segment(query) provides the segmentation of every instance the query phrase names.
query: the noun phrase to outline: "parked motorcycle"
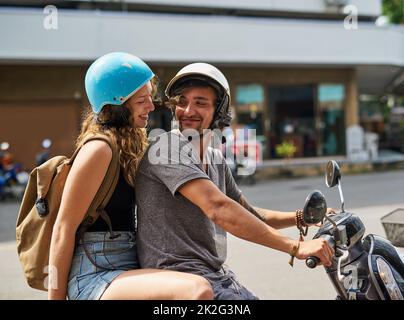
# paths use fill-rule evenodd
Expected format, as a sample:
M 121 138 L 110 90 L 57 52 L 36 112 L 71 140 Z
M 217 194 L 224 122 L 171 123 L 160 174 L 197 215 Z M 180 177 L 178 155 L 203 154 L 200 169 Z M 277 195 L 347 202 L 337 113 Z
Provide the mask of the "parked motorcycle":
M 22 165 L 18 163 L 14 163 L 13 156 L 8 152 L 9 144 L 6 142 L 2 142 L 0 148 L 0 200 L 13 199 L 21 200 L 24 193 L 25 188 L 29 178 L 29 174 L 22 169 Z
M 49 161 L 51 151 L 50 149 L 52 145 L 52 141 L 49 139 L 47 138 L 43 140 L 41 144 L 42 146 L 42 150 L 38 153 L 36 155 L 36 165 L 39 166 L 46 162 L 48 159 Z
M 325 238 L 335 251 L 335 256 L 331 266 L 324 267 L 338 295 L 336 299 L 347 300 L 404 300 L 404 257 L 390 241 L 378 235 L 370 234 L 365 237 L 365 226 L 359 217 L 351 212 L 345 211 L 345 206 L 341 183 L 341 173 L 338 164 L 334 161 L 329 161 L 326 168 L 326 183 L 328 187 L 338 186 L 342 205 L 341 212 L 326 216 L 327 206 L 325 198 L 321 192 L 317 190 L 310 193 L 306 200 L 303 212 L 304 221 L 308 224 L 323 223 L 314 238 Z M 317 257 L 308 257 L 305 264 L 310 268 L 314 268 L 321 262 Z

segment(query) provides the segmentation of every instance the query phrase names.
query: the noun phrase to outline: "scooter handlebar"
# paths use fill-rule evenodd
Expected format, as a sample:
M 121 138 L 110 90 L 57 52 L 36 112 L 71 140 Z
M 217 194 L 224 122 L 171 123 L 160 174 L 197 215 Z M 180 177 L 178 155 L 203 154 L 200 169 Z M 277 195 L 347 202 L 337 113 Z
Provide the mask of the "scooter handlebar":
M 316 267 L 322 261 L 317 257 L 313 256 L 309 256 L 311 257 L 306 258 L 306 265 L 307 267 L 312 269 Z M 330 246 L 334 248 L 335 246 L 335 240 L 329 235 L 322 235 L 324 236 L 320 236 L 320 238 L 324 238 L 329 244 Z
M 312 269 L 316 267 L 320 262 L 320 259 L 314 256 L 310 256 L 310 257 L 306 259 L 306 265 L 307 267 Z

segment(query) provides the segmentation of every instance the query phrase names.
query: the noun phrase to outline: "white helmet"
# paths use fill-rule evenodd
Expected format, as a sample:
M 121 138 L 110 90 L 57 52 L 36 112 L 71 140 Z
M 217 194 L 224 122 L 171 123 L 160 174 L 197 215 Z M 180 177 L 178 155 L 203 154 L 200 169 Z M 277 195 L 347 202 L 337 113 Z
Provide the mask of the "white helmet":
M 166 97 L 171 97 L 175 89 L 179 84 L 183 84 L 187 81 L 193 79 L 201 80 L 206 82 L 216 89 L 221 96 L 218 97 L 219 104 L 218 104 L 211 126 L 212 129 L 222 127 L 229 126 L 231 121 L 231 114 L 229 109 L 231 97 L 230 92 L 230 88 L 227 80 L 221 71 L 212 65 L 205 63 L 192 63 L 181 69 L 169 83 L 165 91 Z

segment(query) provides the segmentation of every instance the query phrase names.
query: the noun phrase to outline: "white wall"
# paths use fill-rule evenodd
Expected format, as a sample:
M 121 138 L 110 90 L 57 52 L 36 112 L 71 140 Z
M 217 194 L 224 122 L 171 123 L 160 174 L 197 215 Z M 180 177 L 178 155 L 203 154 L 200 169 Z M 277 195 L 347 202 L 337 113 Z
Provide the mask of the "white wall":
M 155 5 L 163 5 L 192 7 L 215 8 L 240 9 L 260 10 L 271 11 L 301 12 L 308 13 L 326 13 L 335 11 L 327 5 L 327 0 L 123 0 L 128 3 L 141 3 Z M 381 0 L 346 0 L 347 4 L 355 5 L 358 9 L 359 15 L 372 16 L 376 17 L 381 15 Z M 99 2 L 119 2 L 122 0 L 96 0 Z M 94 2 L 91 0 L 86 0 L 89 2 Z
M 404 66 L 404 27 L 391 26 L 379 28 L 371 24 L 360 24 L 358 30 L 345 30 L 342 21 L 326 21 L 278 19 L 212 16 L 196 16 L 161 14 L 79 11 L 58 10 L 58 30 L 46 30 L 43 26 L 43 21 L 46 16 L 41 10 L 7 9 L 2 8 L 0 12 L 0 61 L 16 61 L 23 60 L 36 61 L 40 60 L 89 61 L 107 52 L 120 50 L 134 53 L 148 61 L 159 62 L 178 62 L 199 60 L 229 63 L 241 63 L 339 65 L 391 65 Z

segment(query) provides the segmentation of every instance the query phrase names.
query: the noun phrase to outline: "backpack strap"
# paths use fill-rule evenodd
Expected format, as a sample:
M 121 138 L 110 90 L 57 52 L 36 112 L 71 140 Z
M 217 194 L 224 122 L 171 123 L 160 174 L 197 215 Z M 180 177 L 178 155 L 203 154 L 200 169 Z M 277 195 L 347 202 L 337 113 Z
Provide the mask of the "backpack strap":
M 90 226 L 95 222 L 100 215 L 104 216 L 103 212 L 111 197 L 116 187 L 119 176 L 120 169 L 119 160 L 119 152 L 116 143 L 110 138 L 104 135 L 97 134 L 88 138 L 84 141 L 83 145 L 90 141 L 97 140 L 101 140 L 106 142 L 110 147 L 112 151 L 112 158 L 104 178 L 92 202 L 89 207 L 85 218 L 83 224 Z M 110 224 L 109 217 L 106 222 Z M 76 152 L 72 155 L 75 156 Z M 71 160 L 74 160 L 73 156 Z
M 78 239 L 82 241 L 83 247 L 86 254 L 91 263 L 97 267 L 103 269 L 109 269 L 113 270 L 113 268 L 100 267 L 93 259 L 88 251 L 87 247 L 84 243 L 84 235 L 86 231 L 100 216 L 107 223 L 110 233 L 110 239 L 111 239 L 121 236 L 113 232 L 111 221 L 108 215 L 105 211 L 105 208 L 109 201 L 116 187 L 119 177 L 120 168 L 119 159 L 119 152 L 116 143 L 110 137 L 99 134 L 97 135 L 91 136 L 84 141 L 82 145 L 90 141 L 97 140 L 105 141 L 110 147 L 112 151 L 112 158 L 104 178 L 95 196 L 88 209 L 85 217 L 79 228 L 77 235 Z M 73 155 L 70 159 L 70 163 L 72 163 L 77 155 L 81 147 L 80 147 L 75 150 Z

